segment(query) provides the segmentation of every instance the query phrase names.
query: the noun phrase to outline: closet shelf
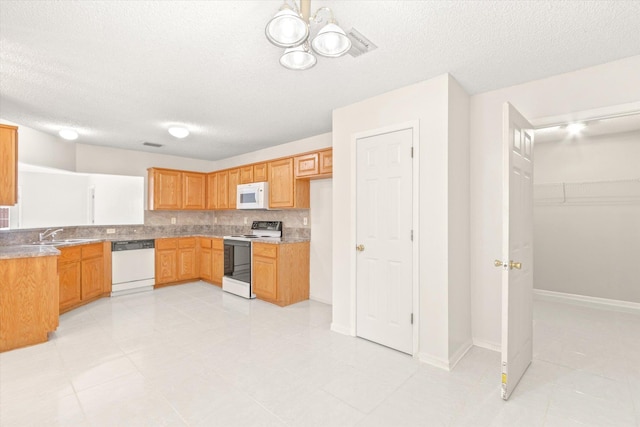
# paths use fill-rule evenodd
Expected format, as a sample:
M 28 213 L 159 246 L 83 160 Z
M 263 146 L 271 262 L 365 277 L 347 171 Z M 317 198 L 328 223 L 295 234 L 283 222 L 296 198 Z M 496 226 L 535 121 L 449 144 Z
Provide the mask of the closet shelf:
M 534 184 L 534 205 L 540 205 L 586 204 L 623 204 L 636 203 L 640 202 L 640 178 L 638 179 L 571 183 L 556 183 Z

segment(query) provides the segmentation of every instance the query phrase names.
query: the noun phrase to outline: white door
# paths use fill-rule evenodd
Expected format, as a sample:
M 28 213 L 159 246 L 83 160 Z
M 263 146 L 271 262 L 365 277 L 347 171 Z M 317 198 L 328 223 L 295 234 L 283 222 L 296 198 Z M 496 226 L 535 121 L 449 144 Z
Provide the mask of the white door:
M 412 355 L 413 346 L 412 311 L 413 300 L 412 223 L 413 202 L 412 197 L 412 151 L 413 129 L 405 129 L 356 140 L 357 170 L 356 231 L 357 235 L 356 298 L 356 335 Z
M 518 383 L 532 360 L 532 346 L 533 324 L 532 314 L 533 260 L 533 127 L 511 104 L 505 103 L 503 110 L 503 241 L 502 260 L 496 260 L 496 266 L 503 267 L 502 289 L 502 398 L 507 400 Z

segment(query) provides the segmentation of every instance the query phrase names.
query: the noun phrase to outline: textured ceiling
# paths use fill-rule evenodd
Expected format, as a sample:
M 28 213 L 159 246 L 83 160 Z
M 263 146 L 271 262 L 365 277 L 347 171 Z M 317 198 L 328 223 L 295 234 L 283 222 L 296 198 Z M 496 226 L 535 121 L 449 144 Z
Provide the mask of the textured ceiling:
M 379 47 L 363 57 L 320 58 L 315 68 L 302 72 L 288 71 L 277 63 L 281 50 L 267 42 L 263 27 L 282 4 L 280 0 L 240 1 L 0 1 L 0 117 L 55 135 L 61 127 L 74 127 L 81 133 L 77 142 L 215 160 L 331 131 L 331 110 L 403 86 L 450 72 L 470 94 L 499 88 L 640 54 L 640 1 L 312 1 L 312 12 L 323 5 L 331 7 L 344 30 L 354 27 Z M 185 123 L 193 133 L 183 141 L 172 138 L 166 131 L 168 124 Z M 165 144 L 162 148 L 142 147 L 144 141 Z

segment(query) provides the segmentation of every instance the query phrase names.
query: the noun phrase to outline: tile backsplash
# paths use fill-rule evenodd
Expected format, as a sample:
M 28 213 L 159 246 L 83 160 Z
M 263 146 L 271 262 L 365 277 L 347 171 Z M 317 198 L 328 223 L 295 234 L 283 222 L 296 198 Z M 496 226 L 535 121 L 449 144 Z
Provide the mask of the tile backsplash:
M 72 226 L 54 227 L 65 229 L 57 237 L 62 239 L 73 238 L 104 238 L 108 239 L 119 238 L 125 239 L 140 238 L 147 238 L 155 236 L 173 236 L 199 234 L 207 234 L 224 235 L 249 233 L 253 220 L 283 221 L 283 236 L 290 238 L 310 238 L 311 234 L 308 208 L 292 210 L 269 211 L 249 210 L 211 211 L 145 211 L 144 225 L 83 226 Z M 0 231 L 0 246 L 27 244 L 38 240 L 38 234 L 46 228 L 33 229 L 5 230 Z M 115 229 L 115 234 L 107 233 L 107 229 Z M 307 218 L 307 225 L 304 224 L 304 218 Z M 175 217 L 175 224 L 171 223 Z

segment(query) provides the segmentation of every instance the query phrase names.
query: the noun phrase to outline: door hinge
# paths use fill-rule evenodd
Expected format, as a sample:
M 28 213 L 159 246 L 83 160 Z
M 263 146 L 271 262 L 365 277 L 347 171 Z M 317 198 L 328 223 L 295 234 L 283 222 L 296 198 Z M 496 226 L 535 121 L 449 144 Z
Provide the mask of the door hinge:
M 412 312 L 411 314 L 410 317 L 410 321 L 412 325 L 413 323 L 414 317 Z
M 413 231 L 412 229 L 410 235 L 411 241 L 413 241 Z
M 411 147 L 411 158 L 415 157 L 414 156 L 414 149 L 415 148 Z

